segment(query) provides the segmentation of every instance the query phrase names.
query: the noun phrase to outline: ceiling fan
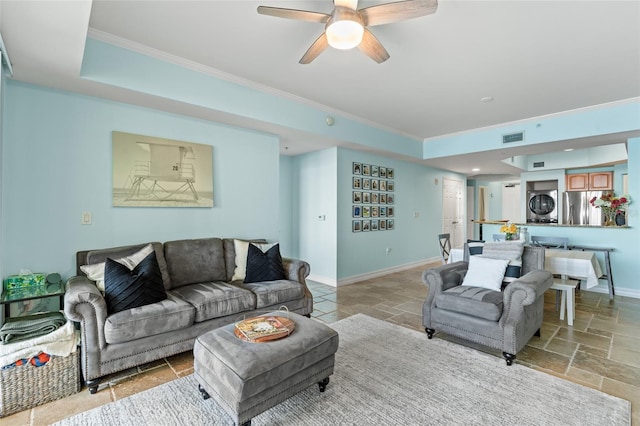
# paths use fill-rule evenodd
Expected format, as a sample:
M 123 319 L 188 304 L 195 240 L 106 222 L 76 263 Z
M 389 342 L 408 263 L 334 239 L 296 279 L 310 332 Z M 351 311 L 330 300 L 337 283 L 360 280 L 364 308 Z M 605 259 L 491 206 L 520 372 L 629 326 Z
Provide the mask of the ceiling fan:
M 257 10 L 259 14 L 291 19 L 307 21 L 325 24 L 325 30 L 320 36 L 310 47 L 300 60 L 300 64 L 308 64 L 316 58 L 329 46 L 339 49 L 349 49 L 357 47 L 377 63 L 382 63 L 391 56 L 367 27 L 397 22 L 419 17 L 435 13 L 438 5 L 437 0 L 407 0 L 377 5 L 360 9 L 357 9 L 358 0 L 334 0 L 334 8 L 331 14 L 310 11 L 264 6 L 259 6 Z

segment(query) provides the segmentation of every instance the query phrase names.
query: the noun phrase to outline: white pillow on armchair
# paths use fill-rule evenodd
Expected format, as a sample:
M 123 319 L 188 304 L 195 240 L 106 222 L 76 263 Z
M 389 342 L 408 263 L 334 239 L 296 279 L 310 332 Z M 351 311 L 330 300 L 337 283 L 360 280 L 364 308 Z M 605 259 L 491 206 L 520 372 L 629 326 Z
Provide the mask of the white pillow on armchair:
M 502 283 L 509 260 L 487 258 L 480 255 L 470 256 L 468 269 L 461 285 L 466 286 L 480 287 L 490 289 L 496 291 L 501 291 Z

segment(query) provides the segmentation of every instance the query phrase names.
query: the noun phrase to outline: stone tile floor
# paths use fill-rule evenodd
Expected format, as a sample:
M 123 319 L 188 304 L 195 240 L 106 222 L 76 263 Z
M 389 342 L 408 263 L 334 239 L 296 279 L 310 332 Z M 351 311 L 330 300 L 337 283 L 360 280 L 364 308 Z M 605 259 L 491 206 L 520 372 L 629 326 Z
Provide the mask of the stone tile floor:
M 541 337 L 534 337 L 518 355 L 516 362 L 558 377 L 576 382 L 631 401 L 633 424 L 640 424 L 640 299 L 617 296 L 610 302 L 607 294 L 579 291 L 576 295 L 576 318 L 572 327 L 560 320 L 555 308 L 555 292 L 551 289 L 545 296 L 545 314 Z M 312 282 L 308 283 L 314 297 L 314 317 L 329 323 L 360 313 L 424 332 L 421 317 L 422 306 L 427 290 L 421 280 L 421 274 L 425 268 L 421 267 L 391 274 L 338 288 Z M 190 351 L 107 377 L 96 395 L 90 395 L 85 388 L 78 394 L 0 419 L 1 425 L 45 425 L 192 373 L 193 369 L 193 358 Z M 457 342 L 453 337 L 437 333 L 435 337 Z M 500 357 L 500 352 L 478 347 L 476 348 Z

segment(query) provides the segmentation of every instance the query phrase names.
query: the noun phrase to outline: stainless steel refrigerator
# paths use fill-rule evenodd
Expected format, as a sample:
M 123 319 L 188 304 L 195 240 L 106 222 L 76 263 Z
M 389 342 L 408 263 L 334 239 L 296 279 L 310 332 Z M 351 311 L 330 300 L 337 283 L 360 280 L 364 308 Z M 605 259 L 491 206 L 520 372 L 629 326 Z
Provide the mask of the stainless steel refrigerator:
M 594 197 L 599 197 L 605 194 L 613 194 L 613 191 L 568 191 L 563 193 L 563 224 L 585 225 L 594 226 L 602 226 L 604 222 L 604 218 L 601 209 L 593 207 L 589 201 Z

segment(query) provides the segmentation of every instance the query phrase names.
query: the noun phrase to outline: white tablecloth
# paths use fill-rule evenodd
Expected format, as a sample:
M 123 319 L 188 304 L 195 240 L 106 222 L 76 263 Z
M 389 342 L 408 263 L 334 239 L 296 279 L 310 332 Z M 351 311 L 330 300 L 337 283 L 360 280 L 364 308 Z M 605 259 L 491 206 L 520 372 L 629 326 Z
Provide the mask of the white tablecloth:
M 591 288 L 598 285 L 598 280 L 603 274 L 595 252 L 586 251 L 568 250 L 545 249 L 545 269 L 555 274 L 565 275 L 582 279 L 585 286 L 580 288 Z
M 447 263 L 451 263 L 464 260 L 463 259 L 463 249 L 459 248 L 452 248 L 450 252 L 449 258 Z

